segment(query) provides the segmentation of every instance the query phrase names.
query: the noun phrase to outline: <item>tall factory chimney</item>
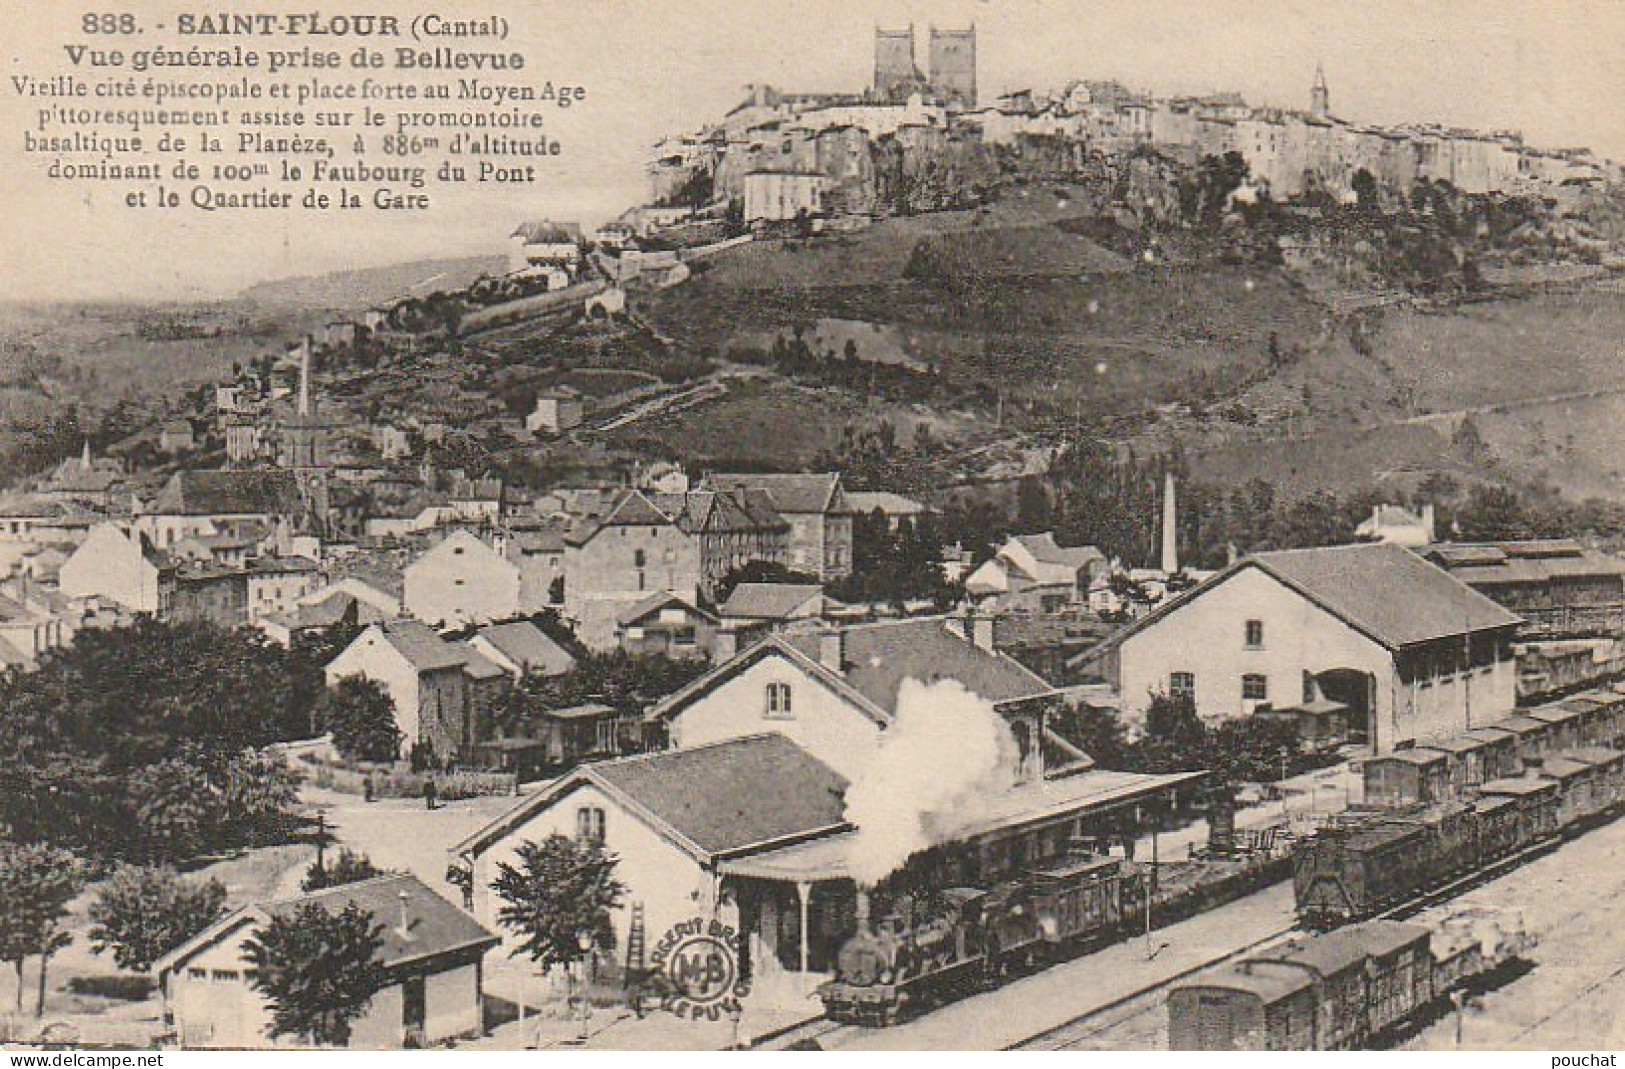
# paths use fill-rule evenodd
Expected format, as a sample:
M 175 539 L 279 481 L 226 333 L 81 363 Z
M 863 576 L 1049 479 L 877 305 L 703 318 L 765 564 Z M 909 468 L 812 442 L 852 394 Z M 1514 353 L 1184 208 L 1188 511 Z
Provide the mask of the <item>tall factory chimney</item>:
M 307 418 L 311 417 L 311 385 L 310 381 L 312 349 L 312 338 L 307 334 L 301 343 L 297 403 L 297 412 L 300 417 Z
M 1176 574 L 1179 570 L 1177 542 L 1177 507 L 1174 475 L 1170 472 L 1165 475 L 1161 529 L 1161 549 L 1160 568 L 1168 576 Z

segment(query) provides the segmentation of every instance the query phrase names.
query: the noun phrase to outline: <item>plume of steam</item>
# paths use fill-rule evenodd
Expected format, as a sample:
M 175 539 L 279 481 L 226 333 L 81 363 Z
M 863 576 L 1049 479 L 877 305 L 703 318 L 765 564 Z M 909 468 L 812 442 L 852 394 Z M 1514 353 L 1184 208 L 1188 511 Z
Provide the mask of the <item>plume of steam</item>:
M 970 693 L 957 681 L 945 680 L 929 684 L 906 678 L 900 686 L 895 719 L 881 737 L 880 746 L 845 794 L 845 817 L 858 831 L 848 862 L 854 878 L 861 885 L 873 885 L 897 869 L 914 853 L 947 840 L 971 822 L 985 797 L 1002 792 L 1013 784 L 1019 760 L 1018 748 L 1006 721 L 991 704 Z

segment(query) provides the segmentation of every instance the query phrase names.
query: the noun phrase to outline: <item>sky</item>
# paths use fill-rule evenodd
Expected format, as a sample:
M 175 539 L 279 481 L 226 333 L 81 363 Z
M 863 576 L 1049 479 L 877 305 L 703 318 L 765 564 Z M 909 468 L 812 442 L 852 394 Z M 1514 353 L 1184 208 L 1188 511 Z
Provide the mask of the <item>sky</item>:
M 505 252 L 505 236 L 523 219 L 545 217 L 600 223 L 641 199 L 648 148 L 664 133 L 691 129 L 721 116 L 753 81 L 795 90 L 859 91 L 870 79 L 873 28 L 915 25 L 923 64 L 926 28 L 977 26 L 982 98 L 1015 88 L 1056 89 L 1075 78 L 1113 79 L 1158 93 L 1241 91 L 1251 103 L 1305 108 L 1316 63 L 1327 70 L 1334 113 L 1359 123 L 1433 122 L 1484 129 L 1519 129 L 1538 147 L 1587 145 L 1606 156 L 1625 158 L 1625 5 L 1611 0 L 854 0 L 451 0 L 437 4 L 371 0 L 332 11 L 464 16 L 500 13 L 511 21 L 514 36 L 500 48 L 523 51 L 533 81 L 586 86 L 587 101 L 549 114 L 549 132 L 566 146 L 532 184 L 439 186 L 429 212 L 224 212 L 126 207 L 124 184 L 51 182 L 43 177 L 45 158 L 21 150 L 38 102 L 19 98 L 9 77 L 0 86 L 0 194 L 7 208 L 0 243 L 6 266 L 0 299 L 182 299 L 230 295 L 257 281 L 434 257 Z M 0 0 L 7 73 L 46 75 L 69 69 L 62 46 L 79 40 L 76 6 Z M 135 47 L 159 41 L 156 25 L 180 11 L 213 12 L 227 6 L 135 1 L 120 5 L 155 26 Z M 322 5 L 271 1 L 230 10 L 309 11 Z M 281 47 L 276 39 L 252 39 L 260 48 Z

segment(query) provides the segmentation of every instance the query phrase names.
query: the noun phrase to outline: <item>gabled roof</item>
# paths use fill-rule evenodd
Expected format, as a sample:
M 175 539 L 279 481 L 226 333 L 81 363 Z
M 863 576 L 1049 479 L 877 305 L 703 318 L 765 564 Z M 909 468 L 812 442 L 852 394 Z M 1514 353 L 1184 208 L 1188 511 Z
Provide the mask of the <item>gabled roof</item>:
M 905 677 L 928 683 L 951 678 L 990 702 L 1005 703 L 1052 695 L 1054 689 L 1046 681 L 1003 654 L 983 650 L 948 630 L 944 618 L 930 617 L 841 628 L 842 668 L 836 672 L 819 660 L 824 636 L 817 633 L 769 636 L 653 705 L 645 716 L 650 721 L 665 719 L 766 656 L 778 655 L 788 658 L 812 678 L 851 702 L 863 714 L 881 725 L 889 723 L 895 711 L 897 692 Z
M 1008 656 L 986 650 L 949 631 L 943 618 L 935 617 L 860 625 L 841 629 L 843 676 L 848 685 L 889 714 L 895 711 L 898 688 L 906 677 L 928 684 L 943 679 L 957 680 L 971 692 L 991 702 L 1002 703 L 1039 697 L 1054 692 L 1050 684 Z M 785 642 L 815 661 L 819 657 L 821 637 L 817 634 L 785 635 Z
M 433 629 L 418 621 L 402 619 L 374 625 L 385 640 L 419 671 L 432 671 L 463 667 L 466 661 L 465 652 L 456 645 L 447 642 Z
M 1117 645 L 1250 567 L 1259 569 L 1389 650 L 1469 633 L 1516 628 L 1521 619 L 1440 568 L 1396 544 L 1358 544 L 1258 553 L 1236 562 L 1182 595 L 1165 601 L 1153 611 L 1108 638 L 1106 645 Z
M 784 619 L 811 600 L 822 595 L 822 586 L 814 584 L 765 583 L 739 583 L 720 609 L 722 616 L 751 619 L 774 620 Z
M 174 473 L 148 510 L 152 513 L 163 515 L 228 515 L 293 514 L 301 511 L 301 497 L 293 473 L 281 470 L 261 471 L 185 470 Z
M 1390 504 L 1378 505 L 1374 510 L 1374 516 L 1366 518 L 1357 528 L 1360 533 L 1373 532 L 1379 528 L 1412 527 L 1424 527 L 1423 518 L 1404 506 Z
M 617 617 L 617 623 L 622 626 L 635 625 L 667 607 L 676 606 L 688 613 L 708 622 L 716 622 L 715 616 L 686 599 L 674 593 L 664 591 L 654 593 L 623 610 Z
M 507 672 L 466 642 L 449 643 L 463 658 L 463 671 L 472 678 L 486 680 L 507 677 Z
M 703 487 L 710 490 L 729 491 L 745 488 L 758 488 L 767 492 L 778 510 L 785 513 L 806 514 L 850 511 L 841 492 L 839 473 L 817 473 L 813 474 L 713 474 L 704 480 Z
M 772 497 L 764 490 L 757 488 L 743 488 L 728 492 L 700 490 L 681 493 L 651 493 L 647 496 L 657 509 L 669 516 L 685 531 L 696 534 L 706 534 L 788 530 L 789 525 L 774 505 Z
M 476 635 L 489 643 L 505 657 L 525 670 L 535 669 L 548 676 L 562 674 L 575 664 L 575 659 L 536 625 L 527 621 L 489 625 L 479 630 Z
M 567 544 L 583 545 L 604 528 L 615 526 L 668 526 L 676 524 L 675 518 L 657 507 L 645 492 L 634 489 L 624 493 L 601 518 L 587 521 L 567 536 Z
M 657 752 L 579 766 L 452 849 L 460 855 L 479 855 L 580 786 L 590 784 L 604 791 L 700 862 L 845 829 L 843 794 L 848 784 L 845 779 L 784 736 L 774 733 L 738 738 L 692 748 Z
M 521 238 L 526 244 L 551 244 L 578 243 L 583 239 L 580 224 L 573 222 L 557 222 L 549 220 L 537 220 L 519 224 L 510 236 Z
M 1039 534 L 1012 536 L 1010 540 L 1019 545 L 1041 563 L 1062 565 L 1074 568 L 1081 568 L 1091 563 L 1105 560 L 1104 554 L 1095 546 L 1062 547 L 1057 544 L 1051 531 Z
M 372 915 L 383 930 L 380 957 L 385 967 L 397 967 L 407 963 L 489 948 L 500 943 L 500 939 L 410 874 L 389 874 L 288 899 L 249 905 L 235 911 L 155 962 L 153 973 L 160 975 L 171 972 L 227 935 L 245 925 L 262 926 L 277 917 L 290 917 L 307 904 L 317 905 L 335 914 L 353 905 Z
M 869 513 L 878 510 L 888 516 L 912 516 L 930 511 L 928 507 L 919 501 L 891 492 L 873 492 L 851 491 L 846 494 L 848 504 L 854 513 Z

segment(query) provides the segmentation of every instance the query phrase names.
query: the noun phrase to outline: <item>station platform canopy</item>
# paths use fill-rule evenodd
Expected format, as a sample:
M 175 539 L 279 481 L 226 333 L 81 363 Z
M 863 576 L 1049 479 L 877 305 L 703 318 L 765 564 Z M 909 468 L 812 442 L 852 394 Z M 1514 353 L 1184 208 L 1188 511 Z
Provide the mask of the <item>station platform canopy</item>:
M 1077 819 L 1119 809 L 1200 781 L 1206 772 L 1158 774 L 1092 770 L 1063 777 L 1018 785 L 990 798 L 952 834 L 962 840 L 991 836 L 1066 819 Z M 860 834 L 856 831 L 844 832 L 719 862 L 721 874 L 788 883 L 815 883 L 852 878 L 847 859 Z

